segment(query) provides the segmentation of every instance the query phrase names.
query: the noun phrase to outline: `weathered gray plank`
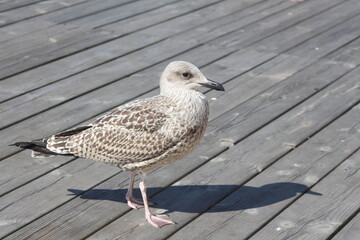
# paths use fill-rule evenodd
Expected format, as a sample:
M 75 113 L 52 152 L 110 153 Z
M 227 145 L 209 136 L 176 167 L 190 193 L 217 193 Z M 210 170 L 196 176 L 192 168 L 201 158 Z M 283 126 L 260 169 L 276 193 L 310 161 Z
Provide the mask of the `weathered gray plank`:
M 23 21 L 7 26 L 1 28 L 2 33 L 0 40 L 1 42 L 8 41 L 12 41 L 17 38 L 26 38 L 32 35 L 41 33 L 49 30 L 53 27 L 62 23 L 54 21 L 54 19 L 63 18 L 64 21 L 83 17 L 97 12 L 128 3 L 135 2 L 130 0 L 103 0 L 100 5 L 98 1 L 92 0 L 87 1 L 71 7 L 72 8 L 66 8 L 46 14 L 42 15 Z
M 137 211 L 131 211 L 115 221 L 103 228 L 89 239 L 100 239 L 117 238 L 122 239 L 165 238 L 174 231 L 190 221 L 222 198 L 236 189 L 235 185 L 241 184 L 261 171 L 295 146 L 302 142 L 317 131 L 337 117 L 345 110 L 360 100 L 359 93 L 360 89 L 355 90 L 345 93 L 346 90 L 352 89 L 356 82 L 349 73 L 342 81 L 338 81 L 271 123 L 222 154 L 214 160 L 215 164 L 221 163 L 221 168 L 217 168 L 210 162 L 202 166 L 172 185 L 174 187 L 167 188 L 152 198 L 162 207 L 167 209 L 177 224 L 159 230 L 145 224 L 144 218 L 141 222 L 143 212 Z M 229 128 L 228 139 L 234 139 L 234 128 Z M 192 185 L 207 185 L 211 184 L 209 188 L 205 187 L 192 190 Z M 162 182 L 162 178 L 154 176 L 156 182 Z M 181 189 L 174 189 L 179 185 L 184 185 Z M 253 112 L 257 109 L 247 109 L 247 111 Z M 219 186 L 223 185 L 212 190 L 211 186 Z M 176 168 L 177 172 L 183 166 Z M 150 179 L 148 184 L 153 185 Z M 345 107 L 349 100 L 351 103 Z M 165 169 L 174 173 L 169 168 Z M 222 122 L 227 126 L 226 122 Z M 257 146 L 261 146 L 261 150 Z
M 149 177 L 149 186 L 155 187 L 156 188 L 149 189 L 150 194 L 153 194 L 154 192 L 160 190 L 156 187 L 167 185 L 172 182 L 176 179 L 182 176 L 187 172 L 194 168 L 196 165 L 200 166 L 202 161 L 203 162 L 217 154 L 213 152 L 215 152 L 227 148 L 219 143 L 219 141 L 223 138 L 218 134 L 210 132 L 211 135 L 206 138 L 211 140 L 209 142 L 209 140 L 205 143 L 197 150 L 195 155 L 193 153 L 190 157 L 180 161 L 171 166 L 169 166 L 156 170 L 157 174 L 161 174 L 161 178 L 156 177 L 156 174 L 152 173 Z M 79 223 L 86 224 L 87 227 L 84 227 L 82 231 L 86 231 L 86 229 L 91 230 L 97 227 L 99 227 L 100 223 L 98 219 L 98 224 L 94 226 L 93 223 L 93 219 L 86 218 L 89 220 L 82 219 L 83 215 L 78 215 L 81 220 L 81 221 L 71 214 L 69 215 L 63 216 L 66 218 L 62 218 L 57 222 L 49 221 L 49 219 L 37 221 L 35 221 L 33 225 L 31 224 L 24 228 L 24 231 L 27 231 L 26 235 L 27 234 L 34 234 L 35 238 L 37 238 L 45 234 L 52 229 L 53 229 L 57 232 L 55 229 L 57 229 L 59 223 L 62 222 L 66 222 L 71 221 L 72 223 Z M 113 208 L 112 206 L 108 206 L 108 208 L 104 207 L 108 204 L 113 204 L 110 202 L 102 202 L 101 205 L 105 204 L 101 211 L 102 216 L 101 221 L 108 221 L 114 217 L 115 217 L 122 213 L 120 212 L 124 213 L 124 211 L 119 209 L 119 212 L 114 212 Z M 307 91 L 302 88 L 301 90 L 301 87 L 297 89 L 298 90 L 303 93 L 307 94 L 309 93 L 305 93 L 309 90 L 314 91 L 315 86 L 310 84 L 310 87 L 308 84 L 304 83 L 304 87 L 308 88 Z M 63 209 L 62 207 L 57 211 L 53 213 L 49 214 L 49 218 L 54 218 L 58 219 L 59 215 L 58 214 L 64 215 L 63 214 Z M 92 211 L 96 211 L 97 212 L 97 216 L 100 216 L 97 208 L 96 208 L 88 207 L 86 213 L 87 214 Z M 226 126 L 230 128 L 232 130 L 228 130 L 233 133 L 236 131 L 230 126 L 232 125 L 225 122 L 222 126 Z M 322 74 L 326 73 L 330 75 L 333 75 L 333 73 L 330 74 L 331 71 L 324 71 L 324 69 L 319 69 L 318 71 L 324 73 Z M 294 134 L 296 138 L 301 138 L 305 135 L 306 137 L 306 133 L 301 133 L 303 134 Z M 39 229 L 40 228 L 44 230 L 39 233 L 41 235 L 36 235 L 36 233 L 34 233 L 35 229 Z M 45 229 L 43 224 L 50 223 L 48 222 L 52 222 L 53 226 L 48 226 L 50 227 Z M 273 96 L 272 101 L 276 101 L 278 102 L 279 97 L 275 97 L 275 93 L 273 93 Z M 280 150 L 276 150 L 279 151 L 287 151 L 290 149 L 289 148 L 285 146 Z M 279 138 L 279 141 L 275 141 L 282 146 L 283 142 L 283 140 Z M 330 94 L 326 97 L 330 97 L 330 95 L 337 95 L 338 93 L 339 92 L 335 91 L 334 92 Z M 81 209 L 74 209 L 69 212 L 77 212 L 82 211 Z M 267 138 L 263 138 L 263 134 L 259 134 L 258 138 L 263 140 Z M 310 113 L 313 114 L 324 114 L 323 112 L 317 113 L 315 110 Z M 256 116 L 253 117 L 255 118 L 250 120 L 254 122 L 258 117 L 259 119 L 262 117 Z M 297 122 L 293 121 L 292 126 L 293 128 L 297 126 Z M 245 126 L 246 128 L 242 131 L 254 131 L 249 128 Z M 56 235 L 56 237 L 63 235 L 66 236 L 66 229 L 62 234 Z M 298 81 L 304 80 L 304 76 L 299 76 Z M 329 76 L 323 76 L 324 80 L 328 81 L 329 80 Z M 188 161 L 192 158 L 195 158 L 193 157 L 196 156 L 197 161 Z M 191 180 L 181 180 L 182 184 L 184 184 Z M 273 134 L 270 130 L 270 133 L 269 133 L 268 129 L 263 131 L 267 133 L 265 134 Z M 274 145 L 270 145 L 266 148 L 273 149 Z M 135 229 L 131 226 L 127 225 L 131 231 Z M 269 140 L 269 139 L 265 141 L 274 142 L 275 145 L 275 143 L 274 139 Z M 143 229 L 144 226 L 138 226 L 135 228 Z M 274 111 L 276 110 L 272 109 L 272 112 L 277 112 L 275 113 L 279 114 L 279 111 Z M 249 143 L 248 147 L 254 147 L 254 145 Z M 253 103 L 251 104 L 256 104 L 260 109 L 263 108 L 258 105 L 260 104 Z M 338 73 L 340 69 L 335 70 L 334 68 L 333 71 Z M 267 113 L 264 114 L 262 118 L 266 118 Z M 110 211 L 104 211 L 104 209 L 113 209 Z M 142 218 L 144 216 L 138 216 L 137 220 Z M 315 130 L 312 128 L 315 128 L 315 123 L 310 129 Z M 161 206 L 166 206 L 166 204 L 161 203 L 160 202 Z M 284 125 L 283 121 L 282 122 L 277 124 L 281 125 Z M 305 128 L 303 132 L 307 132 L 307 135 L 310 130 L 305 131 Z M 331 111 L 331 109 L 327 109 L 327 110 L 324 108 L 325 111 Z M 213 125 L 212 129 L 216 128 L 217 129 L 219 128 L 214 126 Z M 140 225 L 143 225 L 144 221 L 141 221 Z M 258 126 L 253 126 L 254 129 L 258 128 Z M 290 86 L 294 86 L 294 83 L 291 84 L 289 83 Z M 292 87 L 289 88 L 291 89 L 295 91 L 296 90 Z M 299 100 L 297 97 L 297 101 L 301 101 L 301 96 Z M 63 207 L 70 208 L 72 207 L 67 206 L 67 205 Z M 343 100 L 349 103 L 348 99 Z M 131 220 L 132 221 L 130 222 L 135 224 L 135 221 Z M 120 233 L 115 231 L 114 234 L 118 234 Z M 308 73 L 310 71 L 304 71 L 304 73 Z M 314 76 L 314 72 L 312 72 L 311 76 Z M 242 129 L 239 125 L 237 129 Z M 94 203 L 88 202 L 92 206 Z M 334 107 L 338 109 L 338 106 L 332 106 Z M 244 118 L 248 115 L 246 112 Z M 233 116 L 232 118 L 237 118 L 237 116 Z M 235 155 L 238 156 L 238 152 L 236 152 Z M 206 176 L 201 173 L 200 176 Z M 40 226 L 36 227 L 34 227 L 38 225 L 36 224 L 40 224 Z M 81 227 L 77 227 L 77 229 L 82 229 Z M 283 95 L 283 93 L 281 90 L 280 94 Z M 194 177 L 192 174 L 189 178 Z M 299 121 L 303 120 L 299 117 Z M 276 154 L 284 154 L 279 152 Z M 338 89 L 338 91 L 339 91 L 344 89 Z M 241 124 L 244 122 L 240 120 Z M 183 187 L 186 188 L 184 191 L 186 191 L 187 187 Z M 313 80 L 309 82 L 313 83 Z M 285 102 L 289 103 L 289 100 Z M 251 151 L 255 153 L 257 151 Z M 226 174 L 224 171 L 222 174 Z M 136 219 L 132 217 L 131 217 L 131 219 Z M 161 229 L 161 232 L 163 232 L 163 229 Z M 334 114 L 335 114 L 333 110 L 332 112 Z M 65 229 L 69 227 L 68 225 Z M 292 106 L 288 106 L 286 107 L 290 107 Z M 239 130 L 237 131 L 239 134 Z M 99 186 L 99 188 L 101 187 L 103 186 Z M 113 226 L 115 225 L 111 225 L 109 226 Z M 283 102 L 284 100 L 280 101 Z M 103 231 L 106 231 L 106 227 L 105 230 Z M 340 101 L 339 104 L 341 104 Z M 269 121 L 269 119 L 266 120 Z M 117 227 L 119 227 L 118 224 Z M 173 229 L 172 226 L 171 229 Z M 322 96 L 317 96 L 320 97 Z M 262 98 L 264 97 L 259 97 Z M 224 128 L 223 129 L 225 132 Z M 304 135 L 302 136 L 299 135 Z M 200 155 L 200 160 L 199 158 Z M 249 168 L 244 168 L 247 169 Z M 103 191 L 102 194 L 104 193 Z M 71 225 L 74 226 L 73 224 Z M 159 233 L 158 231 L 157 234 Z
M 31 220 L 44 214 L 56 206 L 74 198 L 74 196 L 68 195 L 67 188 L 73 188 L 80 185 L 85 189 L 89 188 L 106 179 L 109 175 L 117 173 L 119 170 L 110 166 L 93 161 L 81 159 L 77 159 L 77 162 L 83 162 L 83 164 L 72 162 L 62 167 L 57 169 L 42 177 L 4 196 L 0 200 L 0 209 L 2 221 L 2 225 L 0 227 L 0 237 L 2 237 L 22 226 Z M 98 176 L 89 175 L 88 172 L 91 169 L 97 172 Z
M 288 51 L 288 54 L 299 56 L 314 57 L 322 57 L 332 52 L 337 49 L 343 49 L 345 44 L 353 42 L 355 39 L 359 38 L 360 30 L 358 24 L 360 20 L 360 14 L 336 26 L 331 28 L 327 31 L 311 39 L 305 43 L 303 43 Z M 309 31 L 309 26 L 305 28 Z M 276 49 L 279 50 L 280 46 Z M 294 37 L 298 39 L 298 36 Z M 293 41 L 290 38 L 289 41 Z M 283 47 L 280 48 L 284 49 Z
M 90 68 L 125 54 L 138 48 L 145 46 L 133 43 L 139 43 L 139 38 L 143 43 L 146 36 L 140 35 L 109 42 L 57 61 L 37 68 L 0 82 L 0 101 L 28 91 L 32 89 L 72 75 Z M 261 19 L 272 11 L 266 10 L 265 12 L 260 10 L 268 7 L 268 4 L 262 4 L 246 10 L 249 10 L 223 17 L 202 25 L 194 29 L 190 32 L 196 31 L 201 28 L 202 33 L 197 38 L 196 42 L 191 42 L 187 40 L 192 37 L 187 30 L 176 37 L 182 37 L 188 41 L 185 43 L 191 46 L 196 46 L 216 37 L 223 35 L 244 24 Z M 253 11 L 255 12 L 260 11 L 259 14 L 249 15 Z M 151 38 L 154 43 L 156 39 Z M 273 11 L 280 10 L 275 8 Z M 64 72 L 62 69 L 68 69 Z M 218 29 L 214 31 L 217 27 Z
M 0 187 L 0 197 L 8 192 L 13 190 L 40 176 L 73 160 L 72 158 L 66 157 L 58 157 L 39 159 L 32 159 L 29 155 L 29 151 L 23 151 L 18 154 L 12 156 L 1 162 Z
M 358 65 L 360 61 L 358 57 L 360 53 L 360 38 L 356 39 L 345 46 L 334 51 L 326 57 L 326 58 L 331 60 L 350 64 L 351 65 Z
M 196 239 L 200 238 L 207 239 L 247 239 L 275 216 L 303 194 L 350 155 L 360 147 L 360 137 L 359 133 L 360 129 L 360 124 L 359 120 L 360 109 L 358 105 L 350 111 L 278 161 L 242 186 L 226 198 L 212 207 L 199 217 L 191 222 L 169 239 Z M 222 162 L 215 159 L 210 162 L 213 162 L 221 168 Z M 317 195 L 317 199 L 326 197 Z M 318 193 L 322 193 L 322 189 L 318 189 Z M 298 215 L 297 220 L 303 218 Z M 266 238 L 254 238 L 257 239 L 268 239 Z
M 360 216 L 358 213 L 351 221 L 347 223 L 345 227 L 340 230 L 332 239 L 335 240 L 345 240 L 349 239 L 349 240 L 353 239 L 357 239 L 360 234 Z
M 70 8 L 66 8 L 59 11 L 53 12 L 46 15 L 40 16 L 36 19 L 43 21 L 43 20 L 48 21 L 55 23 L 63 23 L 74 19 L 83 17 L 113 8 L 124 5 L 131 4 L 139 0 L 106 0 L 98 1 L 90 0 L 92 1 L 87 1 L 81 4 L 74 6 Z
M 33 4 L 39 2 L 44 1 L 42 0 L 2 0 L 0 6 L 0 12 L 2 12 L 15 8 L 19 7 Z
M 175 33 L 179 33 L 196 26 L 201 25 L 210 21 L 237 11 L 243 8 L 246 2 L 239 3 L 235 0 L 222 2 L 222 7 L 223 11 L 215 15 L 211 14 L 218 6 L 218 4 L 213 5 L 177 18 L 167 22 L 172 22 L 172 31 L 164 32 L 162 28 L 162 24 L 157 25 L 153 31 L 157 29 L 163 31 L 152 37 L 141 33 L 142 31 L 124 37 L 118 40 L 116 47 L 119 47 L 126 48 L 128 52 L 153 44 L 170 36 Z M 75 45 L 70 45 L 68 44 L 61 49 L 57 48 L 50 54 L 44 54 L 48 51 L 47 46 L 40 46 L 42 55 L 41 59 L 34 56 L 27 57 L 25 61 L 19 61 L 19 57 L 13 59 L 13 61 L 6 61 L 6 64 L 12 66 L 6 68 L 1 71 L 1 77 L 9 76 L 15 72 L 22 71 L 46 62 L 60 57 L 75 51 L 76 52 L 91 46 L 91 42 L 97 42 L 93 39 L 89 37 L 88 39 L 90 46 L 83 42 L 80 43 L 73 39 Z M 102 41 L 109 40 L 109 38 L 116 38 L 116 32 L 103 31 L 97 30 L 104 34 L 99 34 L 99 38 L 102 38 Z M 81 49 L 76 48 L 76 44 L 78 48 L 81 43 Z M 112 42 L 113 45 L 116 42 Z M 103 46 L 108 47 L 109 45 Z M 94 30 L 90 32 L 96 31 Z
M 70 7 L 72 6 L 80 3 L 85 1 L 87 0 L 63 0 L 61 1 L 43 1 L 32 4 L 27 6 L 21 7 L 4 12 L 0 13 L 0 26 L 2 26 L 15 23 L 21 21 L 34 17 L 58 10 L 63 8 Z
M 285 54 L 281 54 L 246 73 L 232 79 L 231 76 L 227 77 L 228 73 L 234 72 L 238 68 L 233 69 L 234 65 L 233 64 L 238 60 L 234 58 L 225 58 L 211 64 L 202 69 L 203 72 L 212 79 L 231 79 L 231 81 L 226 80 L 225 87 L 227 92 L 223 93 L 216 91 L 211 91 L 207 94 L 212 110 L 209 117 L 211 119 L 218 117 L 240 104 L 261 93 L 267 89 L 290 77 L 297 72 L 309 66 L 313 62 L 312 59 L 295 57 Z M 243 68 L 243 65 L 239 63 L 239 68 Z
M 51 28 L 51 31 L 44 31 L 40 34 L 35 34 L 28 37 L 16 39 L 7 43 L 2 43 L 3 48 L 1 49 L 2 55 L 0 62 L 1 78 L 6 77 L 42 64 L 52 60 L 81 50 L 89 46 L 96 45 L 110 38 L 114 38 L 118 35 L 113 33 L 99 30 L 95 30 L 71 26 L 69 25 L 57 25 Z
M 349 18 L 349 17 L 357 15 L 360 7 L 359 1 L 354 0 L 353 0 L 343 2 L 337 1 L 332 1 L 330 5 L 320 1 L 308 1 L 298 5 L 299 7 L 280 12 L 273 16 L 273 22 L 259 23 L 255 23 L 214 41 L 217 44 L 229 47 L 244 47 L 254 43 L 254 37 L 260 34 L 268 36 L 267 40 L 257 41 L 255 49 L 262 50 L 282 52 L 283 50 L 302 42 L 302 38 L 307 36 L 307 34 L 314 35 L 322 32 Z M 284 32 L 283 30 L 283 24 L 288 26 Z M 290 39 L 285 41 L 284 40 L 286 35 Z M 331 21 L 327 21 L 323 19 L 331 19 Z M 319 14 L 312 14 L 315 12 Z
M 106 25 L 110 23 L 117 22 L 117 24 L 121 24 L 120 20 L 131 18 L 131 16 L 143 16 L 139 13 L 147 12 L 153 10 L 169 7 L 176 8 L 182 8 L 177 11 L 170 14 L 174 16 L 179 16 L 190 11 L 194 11 L 208 6 L 222 0 L 212 1 L 202 1 L 192 2 L 176 0 L 163 0 L 159 1 L 153 0 L 148 0 L 145 5 L 143 1 L 137 1 L 130 5 L 121 6 L 109 9 L 108 10 L 93 14 L 77 19 L 67 21 L 68 24 L 80 26 L 84 26 L 96 28 L 100 26 Z
M 227 28 L 238 29 L 242 26 L 251 22 L 254 22 L 273 14 L 275 12 L 291 7 L 291 3 L 282 0 L 268 1 L 261 1 L 242 1 L 243 7 L 233 14 L 226 15 L 220 18 L 215 20 L 216 22 L 221 21 L 217 25 L 213 23 L 212 31 L 220 27 Z M 138 16 L 136 16 L 103 26 L 101 29 L 108 30 L 116 31 L 120 34 L 125 34 L 130 31 L 134 28 L 138 28 L 139 24 L 143 28 L 150 26 L 155 23 L 164 22 L 158 17 L 160 16 L 175 12 L 176 13 L 182 10 L 179 9 L 186 7 L 189 3 L 187 2 L 179 2 L 179 3 L 154 10 L 155 11 L 148 12 Z M 207 31 L 201 30 L 204 28 L 192 28 L 190 32 L 197 31 Z M 236 15 L 238 25 L 234 26 L 235 25 L 234 16 L 231 15 Z M 185 40 L 190 40 L 188 38 Z M 206 25 L 204 26 L 208 28 Z
M 310 190 L 322 193 L 322 197 L 318 197 L 311 195 L 304 195 L 281 213 L 257 233 L 253 237 L 253 239 L 314 239 L 318 240 L 322 239 L 326 239 L 355 211 L 360 207 L 359 194 L 360 196 L 360 162 L 358 161 L 360 156 L 360 151 L 357 151 L 356 153 L 340 165 L 317 185 Z
M 46 28 L 43 32 L 44 37 L 39 37 L 39 33 L 36 35 L 27 35 L 27 37 L 17 39 L 10 41 L 6 44 L 2 43 L 2 61 L 0 61 L 2 67 L 1 70 L 1 77 L 5 77 L 15 73 L 18 71 L 23 71 L 30 68 L 52 60 L 90 47 L 109 40 L 118 38 L 120 35 L 112 31 L 94 30 L 92 28 L 84 27 L 75 27 L 71 25 L 58 25 L 53 27 L 48 32 Z M 136 6 L 132 6 L 138 2 L 133 2 L 131 6 L 132 12 L 126 11 L 121 13 L 124 15 L 129 16 L 138 13 Z M 139 48 L 151 44 L 161 39 L 160 34 L 155 41 L 154 38 L 150 38 L 137 48 Z M 67 33 L 59 33 L 58 27 L 59 28 Z M 235 8 L 231 9 L 228 5 L 227 10 L 231 12 Z M 215 18 L 218 16 L 211 16 L 206 18 Z M 71 31 L 67 32 L 69 30 L 73 30 L 75 34 L 71 34 Z M 164 1 L 174 1 L 172 0 L 157 1 L 161 3 Z M 46 21 L 52 21 L 52 19 L 47 18 Z M 74 7 L 83 6 L 80 3 L 79 5 Z M 149 8 L 150 4 L 144 6 Z M 63 13 L 59 16 L 64 17 Z M 195 15 L 195 19 L 199 17 Z M 190 16 L 188 19 L 192 19 Z M 134 38 L 137 36 L 131 36 Z
M 360 2 L 353 0 L 349 0 L 351 1 L 346 1 L 340 5 L 336 5 L 328 10 L 320 14 L 315 15 L 296 25 L 295 27 L 286 29 L 286 30 L 279 33 L 270 37 L 267 41 L 259 41 L 256 45 L 256 49 L 260 50 L 263 49 L 269 50 L 282 53 L 283 49 L 288 49 L 289 45 L 292 46 L 296 45 L 302 42 L 302 38 L 315 35 L 316 31 L 317 33 L 325 31 L 334 27 L 338 27 L 338 30 L 342 28 L 343 22 L 356 16 L 359 14 Z M 350 23 L 342 29 L 344 34 L 343 38 L 346 42 L 346 35 L 351 35 L 351 28 L 357 28 L 357 26 Z M 330 39 L 335 40 L 337 36 L 328 36 L 330 41 Z M 321 51 L 322 46 L 317 46 L 319 50 L 314 49 L 314 51 Z M 234 45 L 240 44 L 234 41 L 231 45 L 236 44 Z M 308 53 L 310 51 L 308 49 L 304 54 Z M 339 27 L 338 24 L 342 24 Z M 287 41 L 283 41 L 284 38 Z M 304 51 L 307 49 L 305 47 Z M 293 14 L 293 11 L 290 12 Z

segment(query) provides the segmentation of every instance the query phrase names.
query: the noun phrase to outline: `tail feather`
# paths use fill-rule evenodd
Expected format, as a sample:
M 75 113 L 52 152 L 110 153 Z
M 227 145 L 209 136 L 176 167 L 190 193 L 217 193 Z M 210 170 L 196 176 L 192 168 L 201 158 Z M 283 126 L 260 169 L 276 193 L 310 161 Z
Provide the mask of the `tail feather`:
M 34 157 L 47 157 L 57 155 L 73 156 L 66 147 L 66 145 L 68 138 L 81 132 L 93 126 L 83 126 L 64 131 L 54 135 L 48 139 L 38 139 L 26 142 L 17 142 L 9 146 L 16 146 L 24 149 L 28 149 L 33 150 L 32 155 Z
M 32 157 L 37 158 L 49 157 L 57 155 L 59 155 L 74 156 L 71 154 L 63 154 L 54 152 L 50 150 L 46 147 L 47 145 L 47 139 L 36 139 L 38 140 L 34 140 L 27 142 L 17 142 L 9 146 L 16 146 L 24 149 L 28 149 L 32 150 Z
M 36 152 L 43 153 L 47 155 L 58 155 L 58 154 L 46 148 L 47 143 L 47 139 L 38 139 L 27 142 L 17 142 L 9 146 L 16 146 L 25 149 L 30 149 Z

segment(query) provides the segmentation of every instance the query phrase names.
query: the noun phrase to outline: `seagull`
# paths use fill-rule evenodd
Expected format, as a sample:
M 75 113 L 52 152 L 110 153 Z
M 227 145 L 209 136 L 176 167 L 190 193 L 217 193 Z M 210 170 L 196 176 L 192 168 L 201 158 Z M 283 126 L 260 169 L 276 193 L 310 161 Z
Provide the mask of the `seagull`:
M 192 152 L 199 143 L 205 132 L 208 120 L 209 106 L 206 97 L 198 90 L 202 87 L 223 91 L 223 87 L 220 83 L 207 79 L 196 66 L 188 62 L 182 61 L 175 61 L 168 64 L 160 77 L 160 94 L 149 98 L 136 100 L 120 106 L 100 117 L 90 124 L 61 132 L 44 139 L 39 139 L 26 142 L 17 142 L 12 145 L 25 149 L 31 149 L 33 158 L 61 155 L 74 156 L 98 161 L 114 165 L 124 171 L 130 171 L 130 179 L 126 198 L 128 206 L 134 209 L 144 208 L 147 221 L 156 228 L 175 223 L 165 214 L 153 215 L 148 207 L 152 205 L 148 200 L 146 192 L 145 179 L 146 173 L 155 168 L 177 161 Z M 133 197 L 133 185 L 137 173 L 141 176 L 139 186 L 143 200 Z

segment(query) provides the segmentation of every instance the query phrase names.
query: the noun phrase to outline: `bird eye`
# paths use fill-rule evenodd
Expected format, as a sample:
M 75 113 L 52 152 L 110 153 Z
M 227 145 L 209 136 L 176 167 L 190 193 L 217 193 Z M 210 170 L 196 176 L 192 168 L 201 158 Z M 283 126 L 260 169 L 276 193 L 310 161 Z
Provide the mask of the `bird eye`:
M 188 78 L 190 75 L 191 74 L 187 72 L 183 72 L 185 73 L 182 73 L 182 75 L 184 78 Z

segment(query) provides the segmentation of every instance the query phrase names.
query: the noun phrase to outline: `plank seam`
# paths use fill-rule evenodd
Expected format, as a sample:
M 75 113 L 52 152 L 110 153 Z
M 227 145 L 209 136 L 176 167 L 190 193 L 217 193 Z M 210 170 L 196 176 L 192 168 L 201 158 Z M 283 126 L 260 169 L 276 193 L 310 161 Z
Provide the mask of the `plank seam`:
M 149 12 L 159 8 L 160 7 L 156 7 L 140 13 L 120 19 L 107 23 L 106 23 L 93 28 L 96 29 L 98 29 L 114 23 L 128 19 L 132 17 L 140 15 L 143 13 Z M 221 2 L 226 0 L 221 0 L 211 4 L 205 5 L 197 8 L 185 13 L 171 17 L 171 18 L 161 21 L 156 24 L 158 24 L 171 20 L 180 16 L 182 16 L 196 11 L 207 7 Z M 181 0 L 174 2 L 170 3 L 160 6 L 161 7 L 167 6 L 172 4 L 181 2 L 183 0 Z M 138 30 L 142 30 L 147 28 L 149 27 L 144 27 L 140 29 Z
M 6 23 L 0 26 L 0 28 L 6 27 L 17 23 L 23 22 L 23 21 L 35 18 L 42 16 L 44 16 L 50 13 L 52 13 L 66 9 L 72 7 L 82 4 L 87 3 L 85 2 L 81 2 L 68 6 L 64 6 L 60 8 L 53 10 L 51 10 L 45 13 L 40 13 L 37 15 L 29 17 L 24 18 L 20 20 L 8 23 Z M 38 2 L 36 2 L 32 4 L 37 4 Z M 19 8 L 23 7 L 25 6 L 21 6 Z M 45 0 L 43 0 L 39 1 L 40 2 Z M 92 0 L 90 1 L 94 1 L 96 0 Z M 29 5 L 31 5 L 30 3 Z M 26 6 L 28 6 L 27 4 Z M 13 10 L 12 8 L 11 10 Z
M 38 0 L 40 1 L 33 2 L 26 4 L 18 6 L 12 7 L 14 8 L 9 8 L 5 10 L 0 10 L 0 13 L 7 12 L 7 11 L 16 9 L 27 6 L 35 4 L 46 0 Z

